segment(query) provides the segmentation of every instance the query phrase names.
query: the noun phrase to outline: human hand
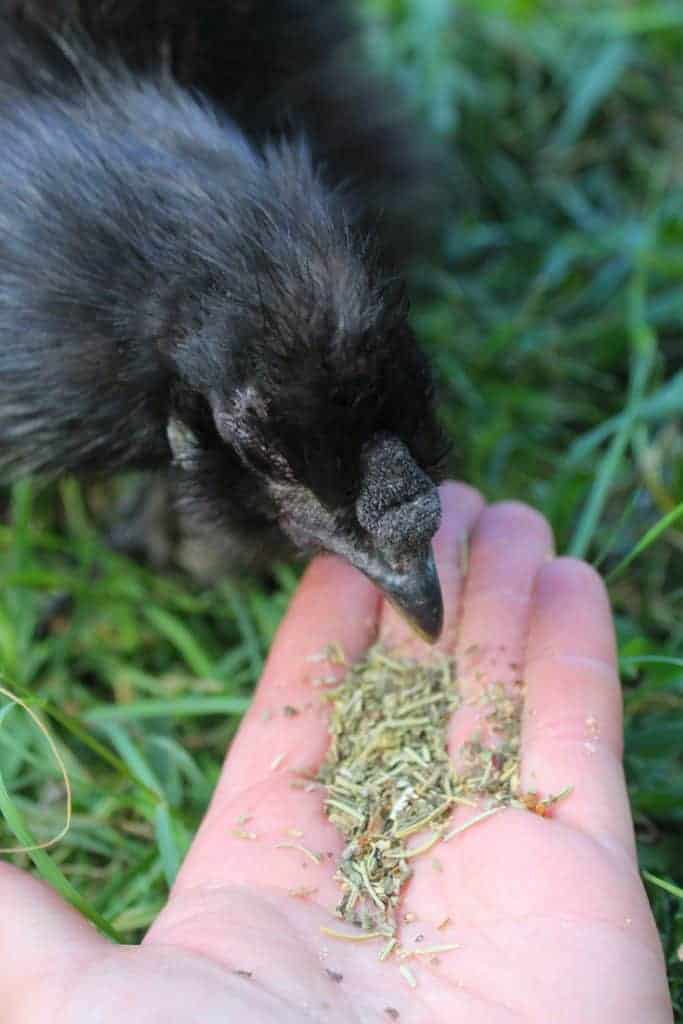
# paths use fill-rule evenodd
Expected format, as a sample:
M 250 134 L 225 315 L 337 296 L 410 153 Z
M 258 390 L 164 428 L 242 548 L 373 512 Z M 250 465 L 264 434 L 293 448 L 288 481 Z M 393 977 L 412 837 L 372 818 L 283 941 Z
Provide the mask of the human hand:
M 445 627 L 440 646 L 459 655 L 459 681 L 471 695 L 491 680 L 509 682 L 521 675 L 528 685 L 522 732 L 522 788 L 554 794 L 570 783 L 574 788 L 547 819 L 514 808 L 502 811 L 438 848 L 443 871 L 437 874 L 429 856 L 417 860 L 401 906 L 417 919 L 403 928 L 402 942 L 409 947 L 420 931 L 430 935 L 447 914 L 453 922 L 437 939 L 458 949 L 410 964 L 418 984 L 412 990 L 392 962 L 379 963 L 374 947 L 337 942 L 321 933 L 338 896 L 330 858 L 315 863 L 286 843 L 298 842 L 315 851 L 341 851 L 340 837 L 323 815 L 321 794 L 291 787 L 292 772 L 315 771 L 325 753 L 327 731 L 314 677 L 334 668 L 309 660 L 330 643 L 338 641 L 351 659 L 359 656 L 376 637 L 419 657 L 425 652 L 362 576 L 335 559 L 323 556 L 309 568 L 276 640 L 251 708 L 230 751 L 216 793 L 166 906 L 140 947 L 114 947 L 41 883 L 7 865 L 0 865 L 0 971 L 4 1024 L 120 1024 L 247 1021 L 251 1024 L 320 1022 L 426 1024 L 671 1024 L 672 1015 L 659 939 L 637 869 L 632 826 L 621 765 L 621 703 L 610 612 L 603 586 L 591 568 L 570 559 L 553 559 L 549 527 L 534 511 L 514 503 L 489 507 L 468 487 L 450 484 L 443 488 L 444 522 L 435 542 L 445 601 Z M 459 711 L 450 729 L 453 750 L 472 723 Z M 462 543 L 470 535 L 468 575 L 463 579 Z M 290 894 L 302 887 L 315 890 L 304 899 Z M 293 717 L 281 713 L 286 704 L 301 711 Z

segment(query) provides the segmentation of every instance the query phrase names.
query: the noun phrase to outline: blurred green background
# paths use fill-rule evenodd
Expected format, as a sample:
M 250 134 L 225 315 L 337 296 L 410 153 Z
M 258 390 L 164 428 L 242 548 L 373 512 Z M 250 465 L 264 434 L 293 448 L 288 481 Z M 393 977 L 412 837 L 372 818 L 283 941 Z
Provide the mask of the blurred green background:
M 455 443 L 457 472 L 491 498 L 516 497 L 533 503 L 551 519 L 560 550 L 586 556 L 607 576 L 617 617 L 626 714 L 626 763 L 643 870 L 668 959 L 673 999 L 680 1016 L 683 997 L 683 792 L 683 132 L 683 3 L 492 0 L 363 0 L 373 58 L 398 78 L 446 149 L 453 189 L 440 252 L 417 275 L 413 320 L 438 369 L 444 417 Z M 68 834 L 54 849 L 32 855 L 35 868 L 91 916 L 133 942 L 157 912 L 211 792 L 225 752 L 297 579 L 294 569 L 280 568 L 275 589 L 225 583 L 207 592 L 180 578 L 161 577 L 105 549 L 99 529 L 112 492 L 88 491 L 69 480 L 47 489 L 23 483 L 3 494 L 0 524 L 0 666 L 4 682 L 46 719 L 65 759 L 73 789 L 74 821 Z M 24 712 L 6 702 L 0 711 L 0 845 L 50 838 L 64 823 L 64 789 L 44 739 Z M 51 604 L 56 593 L 69 596 L 62 608 Z

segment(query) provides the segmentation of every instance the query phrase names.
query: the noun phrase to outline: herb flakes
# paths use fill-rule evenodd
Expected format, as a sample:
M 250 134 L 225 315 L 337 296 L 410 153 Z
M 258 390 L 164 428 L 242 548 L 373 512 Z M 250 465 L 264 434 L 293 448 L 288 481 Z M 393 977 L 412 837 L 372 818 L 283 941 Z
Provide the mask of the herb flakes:
M 379 954 L 381 960 L 402 949 L 398 944 L 396 911 L 404 886 L 413 873 L 412 862 L 442 841 L 451 839 L 505 807 L 529 808 L 531 801 L 519 793 L 520 732 L 524 689 L 519 683 L 510 690 L 498 685 L 488 687 L 477 701 L 484 712 L 483 726 L 491 741 L 478 734 L 460 748 L 455 765 L 447 751 L 448 726 L 453 714 L 462 703 L 453 659 L 438 654 L 425 664 L 375 646 L 361 661 L 347 668 L 346 676 L 324 696 L 331 706 L 329 727 L 331 743 L 317 780 L 325 789 L 325 813 L 346 840 L 335 874 L 341 890 L 336 915 L 361 931 L 358 936 L 387 938 Z M 460 805 L 473 806 L 478 812 L 468 821 L 450 830 L 446 828 L 452 813 Z M 353 941 L 352 936 L 323 929 L 326 934 Z M 533 794 L 533 808 L 539 813 L 540 798 Z M 404 913 L 403 921 L 414 920 L 414 914 Z M 558 798 L 545 800 L 544 810 Z

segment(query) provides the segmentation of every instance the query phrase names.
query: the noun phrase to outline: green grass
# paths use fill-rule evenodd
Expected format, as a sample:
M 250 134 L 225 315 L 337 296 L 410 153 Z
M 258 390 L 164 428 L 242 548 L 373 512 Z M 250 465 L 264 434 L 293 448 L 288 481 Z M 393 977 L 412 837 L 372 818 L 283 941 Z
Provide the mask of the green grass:
M 493 499 L 516 496 L 541 508 L 555 529 L 559 549 L 588 557 L 607 575 L 617 620 L 626 714 L 626 762 L 642 866 L 669 963 L 673 999 L 683 1021 L 683 967 L 675 953 L 683 941 L 683 433 L 683 7 L 673 2 L 497 0 L 365 0 L 376 58 L 395 69 L 445 147 L 452 184 L 452 208 L 439 254 L 418 275 L 414 321 L 439 370 L 444 418 L 455 442 L 455 470 Z M 22 483 L 10 493 L 0 529 L 0 666 L 4 683 L 40 713 L 59 743 L 73 788 L 74 819 L 67 838 L 35 857 L 35 869 L 125 940 L 135 940 L 157 911 L 198 823 L 279 619 L 295 585 L 295 572 L 283 568 L 271 592 L 248 583 L 200 591 L 181 579 L 162 578 L 104 550 L 96 532 L 106 497 L 67 481 L 49 490 Z M 8 827 L 0 832 L 1 845 L 48 839 L 63 826 L 64 790 L 45 740 L 21 709 L 0 713 L 0 804 Z M 47 601 L 56 592 L 68 593 L 72 606 L 41 629 Z

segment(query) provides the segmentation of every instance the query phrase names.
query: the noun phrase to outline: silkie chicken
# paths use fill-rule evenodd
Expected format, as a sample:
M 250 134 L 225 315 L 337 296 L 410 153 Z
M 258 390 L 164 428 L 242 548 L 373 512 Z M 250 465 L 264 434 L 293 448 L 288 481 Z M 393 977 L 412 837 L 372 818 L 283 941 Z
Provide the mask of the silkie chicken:
M 168 471 L 176 501 L 194 530 L 205 524 L 224 534 L 245 563 L 273 558 L 287 550 L 336 552 L 368 576 L 424 635 L 434 640 L 442 627 L 442 600 L 430 546 L 441 515 L 436 487 L 445 445 L 435 412 L 431 373 L 407 321 L 407 304 L 399 275 L 420 244 L 420 230 L 434 194 L 434 164 L 414 125 L 398 115 L 397 98 L 359 64 L 351 17 L 342 3 L 292 0 L 0 0 L 0 469 L 6 480 L 22 474 L 110 474 L 129 469 Z

